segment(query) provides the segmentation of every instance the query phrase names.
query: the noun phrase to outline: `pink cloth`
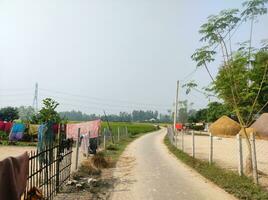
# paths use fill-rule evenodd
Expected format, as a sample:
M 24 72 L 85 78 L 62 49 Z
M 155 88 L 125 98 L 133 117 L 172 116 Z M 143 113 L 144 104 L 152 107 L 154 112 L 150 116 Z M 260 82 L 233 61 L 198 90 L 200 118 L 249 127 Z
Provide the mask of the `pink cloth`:
M 95 121 L 82 122 L 84 123 L 67 124 L 66 130 L 67 138 L 72 138 L 75 140 L 77 140 L 78 132 L 78 128 L 80 128 L 80 135 L 87 135 L 89 139 L 90 138 L 94 138 L 98 137 L 98 135 L 100 128 L 101 124 L 101 120 L 93 120 Z

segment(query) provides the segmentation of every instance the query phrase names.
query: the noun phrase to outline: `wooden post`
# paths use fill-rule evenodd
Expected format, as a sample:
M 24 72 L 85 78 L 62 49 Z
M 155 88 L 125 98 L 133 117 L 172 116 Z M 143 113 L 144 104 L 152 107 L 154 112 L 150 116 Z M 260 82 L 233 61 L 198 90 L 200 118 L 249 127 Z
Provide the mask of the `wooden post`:
M 178 141 L 178 137 L 177 139 L 178 134 L 175 128 L 174 133 L 175 141 L 175 145 L 176 149 L 178 145 L 177 146 Z
M 78 164 L 79 156 L 79 149 L 80 135 L 80 128 L 78 128 L 78 133 L 76 147 L 76 155 L 75 170 L 79 169 L 78 168 Z
M 176 87 L 176 91 L 175 106 L 174 115 L 173 130 L 177 129 L 176 128 L 176 122 L 177 118 L 178 106 L 178 102 L 179 88 L 179 81 L 177 81 Z
M 90 130 L 88 133 L 88 139 L 87 137 L 88 141 L 86 143 L 86 157 L 87 159 L 89 155 L 90 143 Z
M 255 183 L 258 184 L 258 175 L 257 162 L 256 151 L 255 138 L 255 134 L 253 133 L 251 133 L 251 139 L 252 145 L 251 143 L 252 153 L 252 158 L 253 174 L 253 178 Z
M 125 127 L 125 132 L 127 138 L 128 135 L 128 131 L 127 127 Z
M 172 139 L 173 145 L 177 145 L 176 144 L 177 139 L 176 130 L 172 130 L 172 135 L 173 141 Z
M 118 126 L 118 137 L 117 138 L 119 143 L 120 139 L 120 128 Z
M 184 151 L 184 133 L 181 129 L 181 150 Z
M 192 131 L 192 157 L 195 158 L 195 138 L 194 131 Z
M 56 192 L 59 192 L 60 186 L 59 188 L 60 184 L 60 151 L 62 147 L 61 146 L 61 132 L 60 128 L 61 124 L 59 124 L 58 131 L 58 142 L 57 153 L 56 168 Z
M 106 132 L 104 130 L 103 141 L 103 147 L 105 151 L 106 148 Z
M 243 174 L 243 155 L 242 146 L 242 142 L 241 135 L 239 134 L 236 135 L 237 139 L 238 155 L 238 172 L 241 177 Z
M 209 157 L 209 164 L 212 164 L 213 160 L 213 137 L 211 133 L 209 133 L 210 144 Z

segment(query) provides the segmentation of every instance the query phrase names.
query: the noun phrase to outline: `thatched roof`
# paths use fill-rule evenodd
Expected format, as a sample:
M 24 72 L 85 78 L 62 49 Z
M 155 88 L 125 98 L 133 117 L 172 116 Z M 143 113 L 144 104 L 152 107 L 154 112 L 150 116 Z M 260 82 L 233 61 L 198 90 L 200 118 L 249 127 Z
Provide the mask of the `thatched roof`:
M 209 131 L 213 134 L 211 135 L 224 136 L 234 136 L 239 133 L 239 132 L 241 128 L 239 124 L 237 122 L 226 116 L 223 116 L 217 120 L 209 126 Z
M 253 127 L 256 132 L 257 136 L 257 137 L 265 139 L 268 139 L 268 113 L 263 113 L 251 126 L 252 129 Z

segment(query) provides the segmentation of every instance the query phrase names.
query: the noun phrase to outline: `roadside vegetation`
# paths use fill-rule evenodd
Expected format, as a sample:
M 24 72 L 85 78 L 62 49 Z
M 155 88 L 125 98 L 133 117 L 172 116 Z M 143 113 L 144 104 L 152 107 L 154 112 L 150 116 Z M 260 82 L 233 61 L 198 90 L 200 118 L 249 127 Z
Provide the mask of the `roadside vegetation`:
M 154 124 L 140 123 L 119 122 L 109 122 L 113 134 L 115 138 L 114 137 L 115 142 L 113 144 L 111 141 L 107 144 L 106 149 L 105 151 L 104 149 L 104 156 L 110 159 L 113 164 L 115 164 L 120 156 L 127 146 L 130 143 L 139 137 L 149 132 L 151 132 L 159 129 L 158 126 L 152 125 Z M 118 126 L 121 132 L 121 136 L 119 141 L 117 140 L 117 136 Z M 108 124 L 106 122 L 102 122 L 102 129 L 107 128 L 108 128 Z M 128 135 L 125 134 L 126 126 L 128 131 Z
M 112 132 L 115 136 L 117 133 L 119 127 L 122 133 L 123 132 L 124 133 L 126 127 L 128 131 L 131 135 L 135 135 L 144 132 L 144 133 L 152 131 L 156 129 L 156 127 L 152 124 L 148 123 L 144 123 L 126 122 L 110 122 L 109 124 Z M 108 123 L 104 121 L 102 121 L 101 128 L 102 126 L 102 130 L 104 130 L 104 128 L 108 128 Z
M 170 142 L 167 135 L 164 140 L 165 145 L 168 147 L 169 151 L 175 155 L 178 159 L 198 172 L 203 176 L 222 188 L 227 192 L 233 195 L 239 199 L 248 200 L 250 199 L 255 200 L 261 200 L 268 199 L 268 194 L 266 190 L 260 186 L 256 185 L 251 179 L 245 176 L 240 176 L 236 173 L 229 170 L 223 169 L 218 166 L 214 164 L 209 164 L 208 162 L 196 159 L 192 157 L 180 150 L 173 146 Z

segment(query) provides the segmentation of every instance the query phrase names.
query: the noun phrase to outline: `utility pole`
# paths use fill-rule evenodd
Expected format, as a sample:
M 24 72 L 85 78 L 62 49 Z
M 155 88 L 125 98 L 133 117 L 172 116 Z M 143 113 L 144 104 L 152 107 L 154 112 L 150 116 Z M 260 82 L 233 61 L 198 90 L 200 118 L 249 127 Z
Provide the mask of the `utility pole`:
M 174 122 L 173 126 L 175 127 L 173 127 L 175 132 L 176 128 L 176 123 L 177 117 L 178 105 L 178 101 L 179 87 L 179 79 L 177 82 L 176 94 L 175 105 L 174 118 Z
M 35 90 L 33 102 L 33 107 L 36 113 L 37 111 L 38 113 L 38 83 L 36 83 L 35 86 Z

